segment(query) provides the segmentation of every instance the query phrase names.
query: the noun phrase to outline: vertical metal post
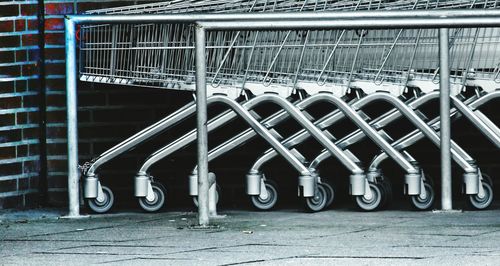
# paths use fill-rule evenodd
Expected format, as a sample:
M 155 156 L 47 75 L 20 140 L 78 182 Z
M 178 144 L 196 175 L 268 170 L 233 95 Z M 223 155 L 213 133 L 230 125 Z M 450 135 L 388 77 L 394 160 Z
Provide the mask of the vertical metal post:
M 441 129 L 440 133 L 441 143 L 440 147 L 441 151 L 441 207 L 443 211 L 447 211 L 452 210 L 451 163 L 451 144 L 450 99 L 450 82 L 449 59 L 449 28 L 441 28 L 439 31 L 439 46 L 440 68 L 440 111 Z
M 79 201 L 79 181 L 78 158 L 78 142 L 77 119 L 77 80 L 76 76 L 77 72 L 76 61 L 76 24 L 71 20 L 66 17 L 65 21 L 66 65 L 66 89 L 67 111 L 67 133 L 68 163 L 68 188 L 69 210 L 68 217 L 76 217 L 80 216 Z
M 208 169 L 208 144 L 207 121 L 207 98 L 206 75 L 206 33 L 205 29 L 196 24 L 195 32 L 196 84 L 196 95 L 197 117 L 197 139 L 198 161 L 198 218 L 200 226 L 209 226 L 209 209 L 208 194 L 209 190 Z

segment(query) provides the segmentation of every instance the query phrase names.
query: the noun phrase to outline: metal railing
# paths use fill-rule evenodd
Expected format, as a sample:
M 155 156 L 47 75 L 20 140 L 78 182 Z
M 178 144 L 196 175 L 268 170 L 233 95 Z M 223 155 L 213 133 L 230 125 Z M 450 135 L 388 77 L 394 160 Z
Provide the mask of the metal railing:
M 431 28 L 439 29 L 439 57 L 441 140 L 441 177 L 442 181 L 441 196 L 441 208 L 446 211 L 452 209 L 450 136 L 450 111 L 449 28 L 494 27 L 500 27 L 500 10 L 414 10 L 412 11 L 377 11 L 329 12 L 274 13 L 208 14 L 114 15 L 79 15 L 67 16 L 65 21 L 66 31 L 66 70 L 68 133 L 68 171 L 69 217 L 79 217 L 79 190 L 77 116 L 77 99 L 76 26 L 80 24 L 133 24 L 137 23 L 188 24 L 195 25 L 195 35 L 197 130 L 199 196 L 199 225 L 208 225 L 208 187 L 207 112 L 206 108 L 207 92 L 206 32 L 226 30 L 266 30 L 270 31 L 285 30 L 360 29 L 408 29 Z

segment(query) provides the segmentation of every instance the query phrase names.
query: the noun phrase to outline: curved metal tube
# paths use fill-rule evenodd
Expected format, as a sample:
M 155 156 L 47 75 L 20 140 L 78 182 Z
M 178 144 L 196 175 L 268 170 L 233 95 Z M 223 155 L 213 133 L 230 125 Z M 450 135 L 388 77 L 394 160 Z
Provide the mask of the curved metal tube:
M 196 139 L 196 130 L 195 128 L 178 139 L 158 150 L 149 156 L 143 164 L 137 174 L 145 174 L 149 169 L 153 165 L 162 159 L 192 142 Z M 239 115 L 251 125 L 252 125 L 252 119 L 256 121 L 256 119 L 247 111 L 250 116 L 246 116 L 246 113 L 242 113 L 233 107 L 233 101 L 229 104 L 226 96 L 216 95 L 207 99 L 207 104 L 210 105 L 216 103 L 223 103 L 229 106 L 234 112 L 229 111 L 211 120 L 207 125 L 209 132 L 227 123 L 235 117 Z M 267 101 L 267 95 L 259 95 L 240 106 L 246 110 L 251 109 L 260 104 Z M 287 160 L 301 173 L 307 172 L 307 168 L 287 150 L 282 152 L 288 153 L 288 157 L 292 157 L 295 159 L 288 158 Z M 257 122 L 269 135 L 260 133 L 258 129 L 253 125 L 252 128 L 254 135 L 259 134 L 272 144 L 269 138 L 275 139 L 262 124 Z M 273 120 L 277 120 L 286 118 L 285 112 L 281 112 L 272 118 Z
M 323 130 L 330 126 L 334 124 L 346 116 L 339 110 L 335 110 L 318 120 L 314 123 L 317 127 Z M 302 129 L 285 140 L 283 142 L 284 145 L 290 148 L 303 142 L 307 140 L 310 136 L 306 130 Z M 278 155 L 273 149 L 268 149 L 264 154 L 259 157 L 251 167 L 252 170 L 257 170 L 261 169 L 263 165 Z M 370 124 L 372 127 L 376 128 L 380 127 L 379 121 L 389 118 L 391 120 L 396 119 L 402 115 L 396 110 L 398 109 L 393 109 L 388 112 L 375 120 L 371 121 Z M 364 98 L 359 99 L 350 104 L 351 108 L 358 110 L 364 106 L 371 103 Z M 357 133 L 359 132 L 364 139 L 365 135 L 359 128 L 353 133 Z M 327 150 L 323 150 L 326 154 L 326 159 L 331 155 Z M 419 98 L 414 101 L 421 101 L 421 98 Z M 309 168 L 315 165 L 311 164 Z M 334 143 L 337 145 L 338 142 Z
M 209 162 L 228 152 L 242 144 L 248 141 L 258 134 L 252 129 L 248 129 L 243 131 L 237 135 L 214 148 L 209 152 L 208 157 Z M 281 110 L 276 113 L 265 119 L 260 123 L 267 128 L 271 128 L 288 118 L 289 114 L 283 110 Z M 296 107 L 300 109 L 306 108 L 312 104 L 316 102 L 310 98 L 305 98 L 305 99 L 295 104 Z M 197 166 L 196 165 L 192 171 L 196 170 Z M 271 148 L 270 150 L 275 151 Z
M 430 139 L 433 143 L 439 147 L 440 139 L 436 132 L 428 125 L 421 119 L 418 116 L 410 107 L 406 105 L 400 100 L 396 97 L 387 93 L 378 92 L 369 95 L 364 98 L 368 101 L 382 100 L 391 104 L 397 108 L 401 114 L 408 118 L 418 129 L 421 133 Z M 466 172 L 471 172 L 475 171 L 475 167 L 470 164 L 462 155 L 463 150 L 454 142 L 452 140 L 452 148 L 451 152 L 454 159 Z
M 302 112 L 291 103 L 285 99 L 277 95 L 273 94 L 264 94 L 259 96 L 264 101 L 271 102 L 277 104 L 302 126 L 321 144 L 325 147 L 347 167 L 352 173 L 356 174 L 363 173 L 363 170 L 349 157 L 341 150 L 337 147 L 311 122 L 306 118 Z M 347 109 L 353 112 L 343 100 L 339 99 L 336 99 L 332 102 L 341 102 L 338 105 L 342 106 L 342 108 Z M 308 100 L 311 101 L 317 101 L 316 96 L 315 98 L 309 97 Z M 334 97 L 334 95 L 326 94 L 321 97 L 327 96 Z M 282 156 L 283 151 L 279 151 Z M 261 124 L 258 125 L 265 129 Z M 363 120 L 359 116 L 359 120 Z M 280 144 L 281 147 L 286 148 Z
M 394 142 L 392 145 L 401 150 L 406 148 L 412 145 L 421 139 L 425 137 L 418 129 L 413 131 L 404 137 Z M 377 170 L 380 164 L 389 157 L 383 152 L 379 153 L 381 154 L 376 155 L 370 164 L 369 169 L 371 171 Z M 439 117 L 432 119 L 429 123 L 432 127 L 436 129 L 436 125 L 439 126 Z M 450 112 L 452 118 L 457 118 L 461 115 L 455 109 L 451 109 Z M 466 161 L 473 161 L 473 159 L 469 157 L 463 159 Z
M 388 153 L 407 173 L 419 173 L 418 169 L 417 169 L 403 157 L 403 155 L 393 148 L 386 140 L 379 136 L 375 129 L 370 126 L 364 119 L 343 100 L 331 94 L 327 93 L 319 93 L 310 97 L 313 98 L 319 98 L 323 100 L 333 104 L 339 108 L 344 114 L 347 117 L 351 120 L 373 141 L 382 149 Z M 329 140 L 327 138 L 327 144 L 332 144 L 331 146 L 335 147 L 335 151 L 339 151 L 343 157 L 349 157 L 343 151 Z M 322 132 L 319 128 L 315 127 L 315 130 Z M 329 151 L 334 155 L 335 155 L 332 150 Z M 328 149 L 330 145 L 325 147 Z M 306 121 L 311 124 L 313 124 L 309 121 Z M 392 96 L 396 99 L 396 97 Z M 407 106 L 403 104 L 405 107 Z
M 123 141 L 99 155 L 91 165 L 85 174 L 87 176 L 94 176 L 97 169 L 103 164 L 136 146 L 146 140 L 152 137 L 161 132 L 167 128 L 172 126 L 188 117 L 196 112 L 196 106 L 194 102 L 191 102 L 175 112 L 150 126 L 142 130 Z
M 377 128 L 382 128 L 396 119 L 403 115 L 395 109 L 392 110 L 373 121 L 373 125 Z M 358 130 L 338 141 L 338 145 L 343 148 L 353 144 L 363 139 L 364 138 L 364 134 Z M 427 94 L 418 98 L 412 102 L 408 103 L 408 106 L 415 109 L 433 99 L 437 99 L 439 96 L 439 92 L 435 91 Z M 464 160 L 469 161 L 474 160 L 458 145 L 452 142 L 452 147 L 458 155 L 460 157 Z M 455 97 L 455 99 L 465 106 L 472 103 L 478 99 L 474 97 L 468 99 L 464 102 L 462 102 Z M 320 161 L 313 160 L 314 166 L 320 163 Z M 433 121 L 426 123 L 432 125 L 436 120 L 431 120 Z M 452 109 L 452 113 L 456 111 L 456 109 Z M 461 116 L 458 112 L 457 116 Z M 394 111 L 397 113 L 392 113 Z
M 472 122 L 473 125 L 478 129 L 492 142 L 500 149 L 500 134 L 499 136 L 500 129 L 493 124 L 493 122 L 484 116 L 478 117 L 474 111 L 469 108 L 461 101 L 454 96 L 451 96 L 451 100 L 456 109 L 463 115 Z M 482 114 L 481 112 L 477 111 L 477 114 Z
M 344 111 L 348 110 L 347 116 L 352 119 L 355 123 L 361 127 L 360 131 L 363 137 L 367 134 L 362 132 L 374 132 L 376 131 L 353 110 L 351 108 L 358 109 L 365 105 L 371 103 L 372 99 L 364 97 L 365 98 L 360 99 L 353 103 L 350 108 L 343 100 L 344 108 L 338 107 L 343 111 L 337 110 L 327 115 L 314 124 L 320 129 L 323 129 L 331 125 L 345 117 Z M 388 143 L 375 133 L 375 137 L 371 136 L 370 138 L 376 142 L 383 150 L 392 150 L 394 159 L 409 173 L 418 173 L 418 169 L 414 168 L 400 153 L 393 150 L 387 148 L 383 143 Z M 302 142 L 309 138 L 309 134 L 305 130 L 301 130 L 282 143 L 287 146 L 292 146 Z M 265 152 L 254 164 L 251 168 L 255 170 L 261 169 L 262 165 L 276 156 L 276 152 L 271 149 Z M 322 93 L 309 97 L 310 99 L 329 100 L 336 97 L 330 94 L 325 93 Z M 395 109 L 387 113 L 389 116 L 396 117 L 391 119 L 395 119 L 401 114 Z M 365 128 L 360 126 L 365 123 Z M 327 157 L 331 156 L 328 153 Z M 353 114 L 356 114 L 357 118 Z M 329 153 L 329 151 L 323 150 Z
M 422 133 L 418 131 L 414 131 L 403 138 L 402 138 L 394 143 L 397 147 L 404 148 L 408 147 L 412 145 L 424 137 Z M 478 108 L 493 99 L 500 97 L 500 90 L 498 90 L 487 94 L 475 100 L 469 104 L 466 104 L 467 107 L 474 110 Z M 381 153 L 375 156 L 370 165 L 369 169 L 373 170 L 378 168 L 381 163 L 389 157 L 385 153 Z M 435 118 L 430 123 L 433 128 L 439 129 L 440 125 L 439 118 Z M 461 114 L 455 109 L 451 109 L 451 115 L 456 117 L 454 118 L 459 118 Z M 327 155 L 329 153 L 323 152 Z M 470 157 L 469 160 L 473 160 Z
M 249 140 L 254 136 L 255 136 L 255 132 L 251 129 L 247 129 L 236 136 L 221 144 L 209 152 L 208 159 L 210 161 L 217 158 Z M 333 123 L 339 120 L 344 117 L 343 112 L 336 110 L 330 114 L 332 117 L 327 116 L 313 123 L 321 129 L 325 128 L 324 123 L 329 124 Z M 286 118 L 286 117 L 281 118 L 281 114 L 288 115 L 285 111 L 281 111 L 277 113 L 278 117 L 274 117 L 274 115 L 262 122 L 262 124 L 269 128 L 274 126 Z M 306 108 L 311 105 L 321 100 L 322 99 L 308 97 L 302 101 L 296 104 L 296 107 L 300 109 Z M 295 136 L 301 133 L 309 138 L 310 136 L 306 129 L 303 129 L 298 132 L 281 143 L 290 149 L 293 146 L 288 139 L 291 139 Z M 263 156 L 266 156 L 266 154 L 270 153 L 272 154 L 270 159 L 278 155 L 278 153 L 273 149 L 271 148 L 265 152 Z M 252 169 L 259 169 L 258 167 L 256 168 L 252 167 Z
M 491 92 L 483 96 L 482 96 L 476 101 L 468 106 L 473 110 L 475 110 L 481 106 L 492 100 L 497 98 L 500 97 L 500 89 Z

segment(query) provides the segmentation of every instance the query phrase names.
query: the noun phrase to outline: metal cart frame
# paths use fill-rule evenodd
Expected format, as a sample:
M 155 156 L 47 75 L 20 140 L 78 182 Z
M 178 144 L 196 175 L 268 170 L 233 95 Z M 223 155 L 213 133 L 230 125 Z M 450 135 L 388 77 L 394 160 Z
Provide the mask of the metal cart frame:
M 83 16 L 79 15 L 67 16 L 65 20 L 66 32 L 66 70 L 68 137 L 68 169 L 69 217 L 79 217 L 79 185 L 77 119 L 77 97 L 76 90 L 77 86 L 76 41 L 76 24 L 111 23 L 136 23 L 140 22 L 161 23 L 179 23 L 196 24 L 195 36 L 197 119 L 199 198 L 199 224 L 206 227 L 209 223 L 208 208 L 208 164 L 206 92 L 207 88 L 206 71 L 206 31 L 229 30 L 286 30 L 309 29 L 362 29 L 413 28 L 439 28 L 440 73 L 441 161 L 442 194 L 441 201 L 443 210 L 452 210 L 451 187 L 450 101 L 449 58 L 448 52 L 449 40 L 449 28 L 456 27 L 500 27 L 500 10 L 427 10 L 425 11 L 378 11 L 372 12 L 356 11 L 352 12 L 296 13 L 236 14 L 195 14 L 173 15 L 128 15 L 106 16 Z

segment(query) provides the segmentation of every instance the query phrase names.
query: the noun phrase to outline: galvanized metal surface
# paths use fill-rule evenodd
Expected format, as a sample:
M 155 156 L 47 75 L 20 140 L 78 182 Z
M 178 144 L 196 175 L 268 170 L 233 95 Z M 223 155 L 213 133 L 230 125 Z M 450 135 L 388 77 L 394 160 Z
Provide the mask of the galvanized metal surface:
M 66 36 L 68 53 L 67 76 L 68 102 L 68 117 L 75 117 L 68 121 L 68 146 L 71 150 L 68 157 L 70 169 L 77 161 L 77 151 L 71 147 L 77 144 L 76 134 L 76 99 L 71 98 L 76 94 L 75 40 L 67 34 L 74 34 L 75 24 L 79 23 L 84 24 L 118 23 L 123 24 L 148 23 L 197 23 L 196 31 L 198 38 L 208 29 L 215 30 L 256 30 L 260 29 L 283 30 L 301 29 L 316 30 L 320 29 L 393 28 L 420 28 L 459 27 L 491 27 L 500 25 L 500 13 L 496 10 L 473 10 L 461 11 L 427 10 L 425 11 L 391 11 L 383 12 L 379 11 L 361 12 L 285 13 L 251 14 L 208 14 L 204 15 L 194 14 L 172 15 L 71 16 L 66 20 L 67 32 Z M 205 55 L 204 50 L 218 47 L 196 42 L 197 51 L 196 56 L 197 66 L 196 70 L 197 93 L 203 96 L 203 100 L 197 97 L 199 114 L 198 125 L 199 155 L 199 173 L 202 178 L 209 170 L 205 166 L 208 162 L 207 157 L 206 142 L 201 141 L 206 138 L 206 83 L 206 72 Z M 449 84 L 442 80 L 450 81 L 450 74 L 446 65 L 442 65 L 439 69 L 441 82 L 442 100 L 445 106 L 441 110 L 442 116 L 448 119 L 443 125 L 441 142 L 443 146 L 450 142 L 449 133 L 449 92 Z M 269 79 L 269 72 L 276 63 L 278 56 L 284 50 L 283 45 L 277 51 L 276 56 L 272 57 L 271 66 L 261 81 L 265 83 L 276 82 L 277 79 Z M 380 69 L 374 73 L 374 81 L 382 80 L 380 74 L 386 65 L 390 52 L 382 62 Z M 449 145 L 442 150 L 442 159 L 448 162 L 450 158 Z M 213 81 L 216 87 L 221 83 L 217 80 L 221 67 L 213 73 Z M 354 59 L 354 63 L 358 57 L 363 33 L 361 33 Z M 347 88 L 352 84 L 353 63 L 350 69 Z M 70 170 L 69 181 L 78 180 L 74 172 Z M 440 38 L 440 48 L 448 50 L 449 45 L 444 45 L 444 39 Z M 400 38 L 398 34 L 390 49 L 392 51 Z M 117 72 L 116 64 L 109 68 L 114 76 Z M 77 189 L 70 189 L 70 199 L 77 193 Z M 298 76 L 294 71 L 293 81 L 294 87 L 297 83 Z M 303 63 L 304 53 L 300 53 L 299 66 Z M 79 213 L 77 209 L 70 207 L 70 214 Z M 231 49 L 238 46 L 233 43 L 228 46 L 221 46 Z M 208 220 L 200 219 L 200 224 L 207 224 Z M 244 75 L 244 84 L 248 76 L 248 70 Z M 290 33 L 283 35 L 285 39 L 289 38 Z M 417 36 L 422 36 L 419 29 Z M 116 30 L 111 36 L 116 36 Z M 75 203 L 70 200 L 70 206 Z M 477 38 L 473 45 L 477 45 Z M 443 63 L 444 57 L 439 61 Z M 472 64 L 470 59 L 467 64 Z M 495 30 L 489 32 L 495 34 Z M 418 41 L 412 45 L 418 45 Z M 116 58 L 116 54 L 110 58 Z M 112 49 L 118 48 L 113 45 Z M 248 48 L 244 46 L 239 48 Z

